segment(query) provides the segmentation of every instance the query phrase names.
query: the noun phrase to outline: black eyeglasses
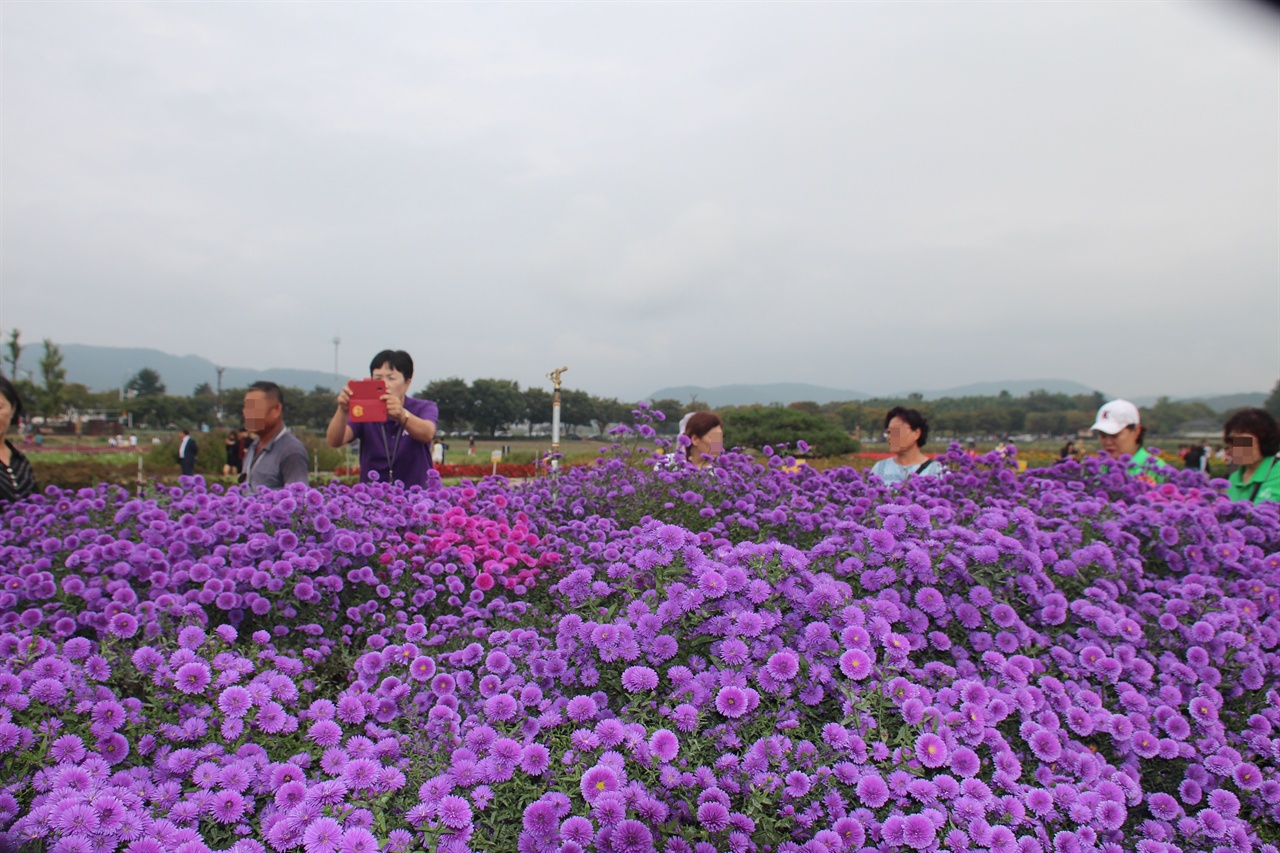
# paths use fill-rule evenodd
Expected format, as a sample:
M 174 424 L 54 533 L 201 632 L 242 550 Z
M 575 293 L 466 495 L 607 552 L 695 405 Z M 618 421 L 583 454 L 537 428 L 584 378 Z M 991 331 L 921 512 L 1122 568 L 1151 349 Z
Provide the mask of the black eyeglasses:
M 1246 448 L 1252 447 L 1257 439 L 1253 435 L 1247 434 L 1245 435 L 1235 435 L 1227 437 L 1227 442 L 1231 447 Z

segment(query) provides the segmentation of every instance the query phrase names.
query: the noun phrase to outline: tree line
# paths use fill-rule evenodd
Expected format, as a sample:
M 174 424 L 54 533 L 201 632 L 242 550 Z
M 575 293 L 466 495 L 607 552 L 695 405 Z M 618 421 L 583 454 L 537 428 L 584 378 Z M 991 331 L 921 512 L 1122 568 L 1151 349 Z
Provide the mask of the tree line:
M 920 395 L 827 403 L 795 402 L 787 406 L 745 406 L 720 408 L 731 443 L 751 447 L 803 436 L 809 444 L 847 453 L 849 435 L 878 436 L 886 414 L 894 405 L 918 408 L 929 418 L 933 435 L 950 437 L 1031 434 L 1066 435 L 1088 428 L 1105 399 L 1100 393 L 1076 395 L 1038 391 L 1016 398 L 1006 391 L 994 396 L 953 397 L 927 401 Z M 28 408 L 28 414 L 55 420 L 91 412 L 132 414 L 135 423 L 156 427 L 218 423 L 219 395 L 209 383 L 201 383 L 188 395 L 170 394 L 160 374 L 150 367 L 139 370 L 119 391 L 95 392 L 80 383 L 69 382 L 59 347 L 45 338 L 38 363 L 39 383 L 32 371 L 19 377 L 17 368 L 24 347 L 15 328 L 6 338 L 3 359 Z M 436 401 L 440 412 L 439 428 L 446 433 L 497 435 L 521 428 L 531 433 L 550 431 L 552 393 L 541 386 L 523 388 L 514 380 L 495 378 L 464 379 L 452 377 L 434 380 L 413 396 Z M 603 435 L 612 424 L 631 424 L 634 404 L 572 388 L 561 390 L 561 422 L 569 433 L 581 430 Z M 1172 434 L 1193 421 L 1223 422 L 1230 413 L 1219 414 L 1205 403 L 1176 401 L 1164 396 L 1141 412 L 1143 421 L 1154 434 Z M 332 417 L 336 397 L 330 389 L 318 386 L 312 389 L 286 388 L 286 418 L 292 425 L 323 429 Z M 708 407 L 704 402 L 663 399 L 650 402 L 668 417 L 654 426 L 660 435 L 674 436 L 681 415 Z M 223 423 L 238 423 L 244 388 L 222 390 Z M 1280 380 L 1263 406 L 1280 419 Z

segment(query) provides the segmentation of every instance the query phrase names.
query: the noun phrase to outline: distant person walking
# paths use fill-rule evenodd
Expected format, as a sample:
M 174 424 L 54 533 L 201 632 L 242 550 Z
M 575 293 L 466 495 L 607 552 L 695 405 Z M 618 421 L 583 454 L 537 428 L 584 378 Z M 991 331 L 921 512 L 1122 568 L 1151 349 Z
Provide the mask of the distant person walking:
M 945 471 L 942 465 L 925 454 L 922 449 L 927 440 L 929 429 L 927 419 L 917 410 L 900 406 L 890 409 L 885 418 L 885 428 L 892 457 L 880 460 L 872 468 L 870 473 L 878 477 L 887 484 L 901 483 L 914 476 L 936 476 Z
M 242 481 L 251 487 L 282 488 L 290 483 L 308 483 L 309 459 L 305 446 L 285 425 L 283 419 L 284 395 L 277 383 L 262 381 L 252 384 L 244 396 L 243 417 L 247 428 L 257 436 L 246 451 L 243 463 Z
M 387 420 L 381 423 L 351 422 L 349 413 L 352 390 L 350 384 L 345 385 L 337 398 L 337 407 L 327 429 L 326 440 L 330 447 L 341 447 L 359 438 L 360 480 L 367 483 L 375 479 L 385 482 L 401 482 L 408 486 L 424 486 L 433 467 L 431 445 L 436 433 L 438 410 L 436 402 L 407 397 L 414 372 L 413 360 L 406 351 L 385 350 L 376 354 L 370 364 L 370 378 L 384 382 L 386 392 L 381 399 L 386 404 Z
M 194 475 L 198 449 L 195 441 L 186 427 L 180 431 L 181 438 L 178 450 L 178 457 L 182 475 L 189 476 Z
M 27 497 L 36 491 L 38 485 L 28 459 L 5 437 L 0 448 L 0 466 L 4 467 L 0 475 L 0 501 L 11 502 Z M 16 387 L 6 378 L 0 376 L 0 436 L 6 436 L 13 421 L 21 419 L 23 413 L 23 404 Z
M 475 456 L 476 452 L 476 439 L 474 435 L 471 435 L 469 439 L 468 452 L 467 456 Z
M 226 462 L 223 467 L 223 476 L 238 476 L 241 470 L 245 446 L 238 431 L 232 428 L 225 439 Z
M 1183 455 L 1184 469 L 1189 470 L 1203 470 L 1204 458 L 1204 447 L 1198 443 L 1193 443 L 1188 447 Z
M 1229 449 L 1230 460 L 1238 466 L 1229 476 L 1227 495 L 1232 501 L 1249 501 L 1255 503 L 1280 500 L 1280 468 L 1277 464 L 1276 454 L 1280 451 L 1280 428 L 1272 415 L 1264 409 L 1251 408 L 1241 411 L 1232 416 L 1224 426 L 1224 441 Z

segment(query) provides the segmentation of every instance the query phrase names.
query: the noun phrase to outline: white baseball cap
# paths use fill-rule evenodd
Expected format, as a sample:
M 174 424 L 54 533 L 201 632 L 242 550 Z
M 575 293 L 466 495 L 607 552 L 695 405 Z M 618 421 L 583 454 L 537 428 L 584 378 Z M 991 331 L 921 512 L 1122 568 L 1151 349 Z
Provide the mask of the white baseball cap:
M 1140 424 L 1139 408 L 1128 400 L 1118 399 L 1107 403 L 1099 409 L 1096 420 L 1091 429 L 1111 435 L 1115 435 L 1128 426 Z

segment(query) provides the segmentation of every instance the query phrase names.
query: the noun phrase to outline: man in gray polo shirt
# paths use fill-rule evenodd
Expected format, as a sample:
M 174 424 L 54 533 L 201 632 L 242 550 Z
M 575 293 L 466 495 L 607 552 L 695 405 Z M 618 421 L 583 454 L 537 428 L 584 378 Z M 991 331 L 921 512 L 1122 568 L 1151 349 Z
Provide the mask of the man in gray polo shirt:
M 307 483 L 309 467 L 308 452 L 300 440 L 283 423 L 283 392 L 276 383 L 261 381 L 251 385 L 244 398 L 243 415 L 247 429 L 257 436 L 246 452 L 242 466 L 244 481 L 248 486 L 278 489 L 295 482 Z

